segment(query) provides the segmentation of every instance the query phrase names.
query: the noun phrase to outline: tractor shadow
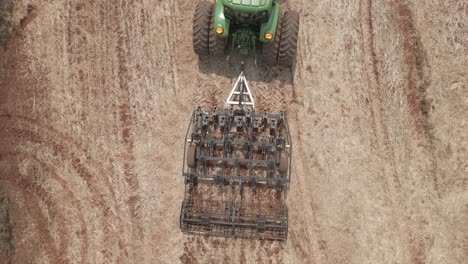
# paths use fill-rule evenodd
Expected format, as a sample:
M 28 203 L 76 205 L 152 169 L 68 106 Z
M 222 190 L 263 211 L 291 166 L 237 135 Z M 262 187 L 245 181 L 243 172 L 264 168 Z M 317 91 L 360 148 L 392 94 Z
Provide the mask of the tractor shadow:
M 263 65 L 259 62 L 255 63 L 253 59 L 247 59 L 244 68 L 244 72 L 248 81 L 270 83 L 277 81 L 288 85 L 293 84 L 294 68 L 288 68 L 284 67 Z M 200 72 L 207 74 L 213 74 L 225 77 L 230 79 L 237 78 L 241 71 L 241 59 L 236 57 L 230 57 L 228 60 L 227 57 L 218 58 L 213 57 L 206 59 L 199 59 L 198 65 Z

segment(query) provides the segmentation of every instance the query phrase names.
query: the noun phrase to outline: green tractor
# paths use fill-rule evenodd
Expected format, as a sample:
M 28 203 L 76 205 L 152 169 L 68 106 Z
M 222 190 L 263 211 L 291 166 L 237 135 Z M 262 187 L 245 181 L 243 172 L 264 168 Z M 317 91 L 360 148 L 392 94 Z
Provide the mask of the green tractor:
M 206 1 L 200 1 L 195 11 L 193 23 L 193 47 L 196 54 L 201 58 L 206 58 L 212 56 L 222 56 L 236 52 L 245 57 L 251 56 L 257 59 L 257 49 L 259 49 L 260 60 L 262 64 L 271 65 L 278 65 L 289 67 L 293 65 L 296 56 L 299 25 L 299 14 L 294 11 L 287 11 L 281 16 L 279 0 L 216 0 L 216 4 Z

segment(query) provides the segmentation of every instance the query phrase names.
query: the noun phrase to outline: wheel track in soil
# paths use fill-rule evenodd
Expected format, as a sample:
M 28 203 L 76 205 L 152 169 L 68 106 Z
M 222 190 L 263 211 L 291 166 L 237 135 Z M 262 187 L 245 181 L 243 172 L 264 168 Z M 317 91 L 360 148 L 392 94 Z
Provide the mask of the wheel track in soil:
M 51 166 L 44 162 L 40 160 L 35 156 L 25 153 L 20 153 L 17 155 L 22 155 L 27 156 L 35 162 L 40 165 L 40 168 L 44 170 L 50 178 L 56 181 L 61 187 L 65 193 L 66 198 L 70 200 L 73 207 L 78 209 L 78 211 L 80 226 L 79 233 L 84 237 L 81 241 L 81 263 L 85 263 L 87 262 L 89 243 L 88 231 L 86 223 L 83 216 L 83 207 L 80 201 L 68 187 L 66 181 L 59 176 Z M 66 242 L 62 242 L 61 247 L 60 245 L 61 251 L 65 246 Z M 56 214 L 63 217 L 57 210 Z M 60 202 L 61 203 L 65 202 L 62 199 Z M 36 188 L 42 188 L 38 185 Z M 54 197 L 53 195 L 49 197 Z M 64 223 L 64 221 L 61 222 Z
M 12 174 L 10 174 L 6 177 L 0 178 L 0 180 L 6 181 L 14 185 L 20 186 L 24 191 L 30 193 L 35 199 L 38 205 L 40 200 L 45 205 L 48 215 L 52 217 L 56 223 L 56 226 L 61 239 L 59 245 L 55 245 L 58 243 L 51 243 L 55 251 L 61 253 L 58 253 L 58 259 L 62 261 L 71 261 L 67 258 L 66 254 L 69 248 L 68 246 L 70 230 L 69 230 L 63 215 L 57 211 L 58 203 L 47 197 L 51 197 L 48 192 L 38 185 L 33 183 L 26 179 L 21 174 L 18 169 Z M 45 227 L 48 231 L 52 239 L 52 232 L 49 227 Z M 41 224 L 45 221 L 40 220 Z M 37 210 L 40 210 L 39 206 Z
M 132 136 L 133 119 L 130 104 L 130 97 L 129 82 L 130 78 L 129 71 L 127 67 L 130 49 L 129 29 L 125 19 L 118 19 L 118 22 L 107 20 L 108 16 L 101 11 L 100 14 L 101 23 L 109 28 L 114 30 L 116 34 L 116 47 L 118 83 L 119 92 L 116 97 L 116 103 L 112 104 L 119 124 L 114 126 L 112 130 L 114 134 L 119 135 L 124 149 L 120 155 L 123 165 L 123 174 L 125 182 L 129 189 L 129 196 L 126 201 L 131 219 L 131 244 L 133 248 L 138 247 L 134 243 L 143 241 L 143 229 L 141 224 L 139 210 L 141 203 L 138 193 L 139 187 L 139 183 L 137 177 L 132 172 L 135 159 L 133 152 L 133 148 L 134 144 Z M 102 4 L 101 10 L 105 9 L 110 14 L 115 18 L 125 17 L 122 10 L 126 10 L 126 4 L 133 5 L 135 1 L 128 2 L 122 1 L 114 4 Z M 74 12 L 72 6 L 69 6 L 68 42 L 67 49 L 69 54 L 74 54 L 71 48 L 71 23 Z M 119 257 L 116 263 L 122 263 L 128 254 L 128 245 L 125 245 L 120 239 L 119 246 Z M 116 93 L 110 89 L 104 92 L 110 96 Z M 137 250 L 133 250 L 132 256 L 135 260 L 137 255 Z M 113 188 L 109 185 L 109 190 L 113 193 L 114 201 L 115 199 Z M 81 3 L 80 10 L 87 6 Z M 79 56 L 76 61 L 81 62 Z M 92 26 L 96 27 L 95 22 Z M 121 211 L 119 207 L 117 211 Z M 114 203 L 118 206 L 117 202 Z
M 38 164 L 49 173 L 50 178 L 55 180 L 63 189 L 66 194 L 66 197 L 73 201 L 73 206 L 79 210 L 79 220 L 81 227 L 79 231 L 83 237 L 81 249 L 81 255 L 82 263 L 86 263 L 89 245 L 88 244 L 88 236 L 87 227 L 84 220 L 82 207 L 79 202 L 79 201 L 69 188 L 65 181 L 56 174 L 46 163 L 41 161 L 33 155 L 29 155 L 32 160 Z M 26 189 L 32 189 L 34 194 L 39 194 L 39 196 L 46 206 L 46 208 L 49 212 L 55 208 L 58 208 L 57 203 L 46 197 L 54 197 L 53 195 L 49 196 L 45 190 L 40 186 L 30 182 L 18 173 L 18 179 L 21 178 L 22 187 Z M 63 214 L 60 210 L 57 210 L 52 213 L 58 216 L 59 220 L 57 225 L 62 238 L 67 238 L 67 233 L 70 233 L 66 227 Z M 61 241 L 60 252 L 66 252 L 68 240 Z M 6 153 L 7 156 L 23 156 L 27 157 L 28 153 L 18 153 Z M 13 161 L 12 164 L 16 164 Z M 106 224 L 103 221 L 102 224 Z
M 392 183 L 388 185 L 385 191 L 386 195 L 391 202 L 394 218 L 393 220 L 399 230 L 398 233 L 410 234 L 409 239 L 405 242 L 407 243 L 411 262 L 417 264 L 425 262 L 425 253 L 424 244 L 420 243 L 424 240 L 409 229 L 406 223 L 399 222 L 399 216 L 403 215 L 407 215 L 404 208 L 401 208 L 400 204 L 404 204 L 402 198 L 401 184 L 397 174 L 394 151 L 389 139 L 388 129 L 382 107 L 383 105 L 383 96 L 380 90 L 380 86 L 378 70 L 378 61 L 374 49 L 374 37 L 372 7 L 372 0 L 360 0 L 361 31 L 363 45 L 364 63 L 367 76 L 369 94 L 370 110 L 373 121 L 373 127 L 374 135 L 376 139 L 378 154 L 382 160 L 386 160 L 391 163 L 382 162 L 383 170 L 384 182 L 388 183 L 387 179 L 392 179 Z M 414 103 L 411 91 L 408 95 L 411 103 Z M 409 114 L 414 114 L 411 110 Z
M 8 182 L 17 189 L 17 193 L 22 197 L 25 202 L 26 210 L 29 216 L 35 220 L 37 226 L 36 233 L 41 241 L 45 241 L 42 244 L 46 255 L 49 259 L 58 260 L 62 263 L 66 261 L 62 253 L 59 252 L 56 246 L 52 242 L 54 241 L 52 234 L 47 225 L 47 219 L 40 207 L 37 198 L 40 198 L 43 203 L 47 206 L 51 206 L 51 202 L 47 203 L 45 198 L 32 195 L 31 190 L 35 191 L 37 193 L 43 193 L 21 177 L 21 174 L 17 168 L 14 172 L 0 175 L 1 176 L 0 181 Z M 22 45 L 21 41 L 24 37 L 23 32 L 27 26 L 37 15 L 35 6 L 28 5 L 27 10 L 27 15 L 21 19 L 20 24 L 17 31 L 15 31 L 15 36 L 8 44 L 9 49 L 12 50 L 12 55 L 8 61 L 2 66 L 6 68 L 6 83 L 9 84 L 9 80 L 17 75 L 16 70 L 17 63 L 14 58 L 23 56 L 18 51 Z M 0 135 L 4 135 L 4 131 L 8 131 L 3 121 L 0 124 Z M 22 138 L 17 135 L 13 135 L 19 142 Z M 0 117 L 4 120 L 10 116 L 8 114 Z M 15 259 L 14 254 L 10 259 Z M 63 234 L 64 234 L 63 230 L 58 230 Z M 11 66 L 13 72 L 9 71 Z M 14 47 L 16 43 L 19 47 Z M 59 223 L 63 223 L 60 219 Z
M 56 130 L 50 126 L 44 125 L 33 119 L 25 116 L 17 115 L 9 115 L 8 118 L 10 122 L 20 126 L 21 127 L 34 127 L 35 130 L 43 132 L 43 133 L 34 132 L 35 135 L 41 135 L 45 134 L 49 137 L 53 137 L 50 142 L 55 141 L 59 143 L 65 143 L 68 148 L 70 153 L 73 153 L 74 158 L 80 156 L 74 153 L 79 152 L 86 158 L 86 163 L 90 164 L 93 168 L 97 168 L 99 175 L 103 175 L 104 185 L 107 189 L 111 195 L 112 201 L 115 205 L 117 211 L 120 211 L 115 192 L 110 183 L 111 175 L 115 173 L 115 171 L 113 167 L 106 168 L 103 163 L 92 157 L 84 146 L 78 142 L 77 142 L 71 137 L 61 132 Z M 107 153 L 104 155 L 108 156 L 111 154 Z M 20 129 L 27 130 L 27 129 L 20 128 Z M 4 131 L 7 128 L 3 128 Z
M 58 176 L 56 172 L 50 166 L 33 155 L 25 153 L 7 153 L 7 155 L 28 157 L 41 166 L 39 167 L 45 170 L 50 178 L 54 180 L 63 188 L 63 192 L 65 192 L 65 197 L 70 200 L 74 208 L 78 208 L 80 227 L 79 232 L 84 237 L 81 241 L 81 263 L 86 263 L 87 261 L 89 243 L 88 242 L 88 229 L 84 220 L 83 213 L 83 207 L 79 201 L 70 189 L 64 179 Z M 58 207 L 57 205 L 64 202 L 64 200 L 62 200 L 58 203 L 52 201 L 48 202 L 55 196 L 46 195 L 49 193 L 39 185 L 30 182 L 28 186 L 34 186 L 34 193 L 39 195 L 39 196 L 47 206 L 47 210 L 51 210 Z M 65 230 L 67 226 L 60 210 L 57 209 L 52 213 L 62 219 L 58 221 L 58 229 L 61 229 L 61 238 L 66 238 L 61 243 L 60 248 L 60 252 L 64 252 L 67 248 L 68 240 L 66 234 L 72 233 L 67 230 Z
M 388 134 L 388 128 L 386 124 L 381 106 L 383 105 L 382 98 L 379 87 L 380 87 L 378 76 L 376 56 L 374 50 L 373 37 L 373 20 L 371 11 L 372 5 L 372 0 L 361 0 L 360 4 L 361 30 L 363 47 L 362 48 L 364 56 L 363 59 L 367 77 L 370 108 L 373 124 L 372 123 L 374 137 L 375 137 L 377 146 L 376 146 L 379 157 L 383 160 L 389 160 L 391 164 L 386 166 L 384 165 L 382 170 L 385 183 L 387 178 L 392 180 L 391 188 L 385 188 L 386 195 L 390 197 L 393 192 L 400 189 L 401 184 L 395 169 L 396 165 L 393 156 L 393 150 L 391 147 Z
M 413 120 L 414 127 L 416 131 L 426 143 L 425 147 L 427 151 L 430 164 L 429 173 L 432 180 L 434 190 L 438 198 L 440 197 L 439 185 L 437 175 L 437 165 L 435 156 L 434 137 L 432 133 L 429 118 L 429 112 L 430 104 L 426 97 L 426 90 L 429 85 L 430 81 L 426 76 L 427 60 L 426 56 L 419 38 L 419 33 L 414 24 L 413 15 L 408 2 L 397 0 L 392 2 L 394 8 L 396 12 L 399 26 L 398 28 L 401 35 L 400 45 L 404 48 L 402 49 L 403 57 L 403 63 L 407 73 L 405 77 L 406 81 L 406 94 L 409 106 L 409 113 Z M 415 234 L 414 232 L 410 232 L 409 249 L 410 259 L 412 263 L 421 264 L 426 262 L 426 256 L 424 238 Z M 423 233 L 422 227 L 418 225 L 416 232 Z
M 72 148 L 74 152 L 79 151 L 85 157 L 87 162 L 94 168 L 98 168 L 100 174 L 106 177 L 102 177 L 105 181 L 105 186 L 108 190 L 112 197 L 112 201 L 118 206 L 114 189 L 110 185 L 111 174 L 115 172 L 112 167 L 108 168 L 105 168 L 104 164 L 91 156 L 88 151 L 81 143 L 77 142 L 71 137 L 53 128 L 53 127 L 42 124 L 38 121 L 28 117 L 20 115 L 9 115 L 9 119 L 16 124 L 21 125 L 32 127 L 39 131 L 43 131 L 47 135 L 53 136 L 55 140 L 61 143 L 65 143 Z M 104 155 L 108 156 L 111 155 L 107 153 Z
M 126 22 L 122 28 L 121 21 L 115 24 L 115 29 L 117 33 L 117 48 L 118 70 L 119 88 L 123 95 L 118 99 L 119 103 L 117 107 L 122 128 L 122 143 L 124 147 L 123 160 L 124 177 L 130 192 L 130 196 L 127 202 L 130 212 L 132 231 L 132 243 L 138 243 L 137 248 L 140 248 L 143 240 L 143 227 L 141 224 L 140 213 L 141 199 L 138 193 L 139 189 L 139 182 L 137 176 L 132 172 L 135 161 L 135 157 L 133 151 L 134 143 L 132 134 L 133 120 L 132 111 L 130 107 L 130 91 L 128 82 L 131 78 L 128 72 L 127 64 L 128 64 L 127 58 L 130 58 L 129 49 L 130 46 L 129 29 Z M 132 258 L 136 261 L 140 262 L 144 261 L 144 256 L 137 253 L 138 250 L 134 250 Z M 115 7 L 115 17 L 120 17 L 119 8 Z M 120 8 L 125 11 L 125 1 L 121 1 Z M 135 2 L 130 1 L 129 6 Z M 136 256 L 141 256 L 143 259 L 140 259 Z
M 66 141 L 61 141 L 62 137 L 59 136 L 57 141 L 57 133 L 50 139 L 40 137 L 39 134 L 20 128 L 20 130 L 15 130 L 23 135 L 14 135 L 12 137 L 20 140 L 24 139 L 28 139 L 31 135 L 36 138 L 36 143 L 41 144 L 48 145 L 48 142 L 54 142 L 52 148 L 55 153 L 59 152 L 62 160 L 66 160 L 67 156 L 64 152 L 70 154 L 72 166 L 80 177 L 87 185 L 92 195 L 97 196 L 97 207 L 102 213 L 104 217 L 101 219 L 105 237 L 103 247 L 104 259 L 111 262 L 112 250 L 108 250 L 116 243 L 112 243 L 112 239 L 109 239 L 110 231 L 107 223 L 110 223 L 112 218 L 109 214 L 111 205 L 106 205 L 105 195 L 99 191 L 102 186 L 96 179 L 92 173 L 86 169 L 79 157 L 82 155 L 75 155 L 76 149 L 72 147 L 77 145 L 68 136 Z M 98 166 L 96 166 L 95 160 L 90 158 L 84 147 L 80 146 L 80 150 L 84 153 L 87 160 L 82 162 L 92 162 L 95 168 L 99 168 L 99 175 L 104 175 L 105 184 L 103 184 L 111 194 L 118 216 L 120 209 L 115 196 L 114 189 L 110 187 L 109 181 L 110 177 L 100 162 L 97 162 Z M 15 33 L 18 39 L 13 41 L 18 42 L 24 37 L 22 31 L 35 17 L 37 13 L 36 7 L 32 6 L 28 8 L 28 14 L 19 30 Z M 70 27 L 70 23 L 68 23 L 68 30 L 67 49 L 72 56 L 71 47 L 71 35 L 73 34 Z M 122 219 L 118 218 L 118 222 L 119 234 L 125 234 L 124 227 Z M 117 262 L 121 263 L 126 252 L 121 249 L 119 258 Z M 26 117 L 19 117 L 25 121 L 29 121 L 37 128 L 37 124 L 33 120 Z M 125 248 L 120 236 L 118 243 L 119 249 Z M 64 142 L 70 143 L 67 151 L 65 146 L 60 146 Z M 69 21 L 71 21 L 73 12 L 69 12 Z M 78 55 L 77 61 L 78 63 L 83 59 Z M 17 52 L 14 48 L 13 56 L 14 58 Z M 84 254 L 87 255 L 87 246 Z M 10 47 L 13 45 L 10 41 Z M 79 75 L 81 80 L 82 75 Z M 102 177 L 97 178 L 102 180 Z M 27 124 L 26 127 L 31 126 Z M 0 126 L 0 130 L 3 130 Z
M 34 187 L 32 187 L 23 179 L 21 179 L 21 175 L 18 170 L 13 173 L 9 174 L 5 177 L 2 177 L 1 181 L 9 182 L 9 183 L 17 188 L 17 193 L 23 197 L 24 203 L 29 214 L 31 219 L 35 220 L 36 227 L 35 229 L 37 234 L 41 241 L 54 241 L 51 231 L 48 227 L 47 221 L 48 222 L 47 218 L 40 209 L 39 202 L 34 198 L 38 198 L 33 195 Z M 53 261 L 60 261 L 57 263 L 66 263 L 62 253 L 60 253 L 56 246 L 49 242 L 50 243 L 41 243 L 44 247 L 45 252 L 48 258 Z
M 426 91 L 430 83 L 430 80 L 426 72 L 430 68 L 427 61 L 427 57 L 424 50 L 417 30 L 414 24 L 412 12 L 407 2 L 398 0 L 392 2 L 397 15 L 401 37 L 400 43 L 403 48 L 404 63 L 403 67 L 406 67 L 406 93 L 409 106 L 409 111 L 412 118 L 417 133 L 422 136 L 429 154 L 430 163 L 431 163 L 429 172 L 432 178 L 433 184 L 433 188 L 440 199 L 439 181 L 437 175 L 438 169 L 436 159 L 434 141 L 434 136 L 432 132 L 432 126 L 429 119 L 430 103 L 426 97 L 427 93 Z
M 368 84 L 368 89 L 370 105 L 370 110 L 373 121 L 373 129 L 376 140 L 378 152 L 383 160 L 390 160 L 390 167 L 384 165 L 384 175 L 388 176 L 387 179 L 393 179 L 392 189 L 398 190 L 402 187 L 396 171 L 396 163 L 394 158 L 394 151 L 391 146 L 388 133 L 388 129 L 381 106 L 383 106 L 382 95 L 380 91 L 379 76 L 377 66 L 377 59 L 374 50 L 374 36 L 372 12 L 371 13 L 372 4 L 372 0 L 361 0 L 360 4 L 361 30 L 363 47 L 362 48 L 364 56 L 364 66 L 366 73 Z M 390 190 L 386 190 L 387 194 Z
M 103 193 L 99 189 L 101 185 L 95 179 L 94 175 L 83 166 L 80 159 L 74 152 L 75 148 L 70 148 L 67 150 L 65 146 L 61 145 L 60 142 L 55 143 L 57 140 L 57 136 L 52 139 L 43 138 L 43 136 L 33 131 L 22 128 L 17 128 L 11 124 L 0 126 L 0 132 L 4 133 L 8 132 L 11 138 L 19 139 L 17 141 L 26 140 L 38 144 L 49 146 L 54 152 L 60 156 L 62 161 L 65 161 L 69 159 L 72 167 L 83 181 L 85 182 L 91 194 L 98 200 L 94 203 L 99 210 L 102 211 L 103 217 L 101 225 L 105 234 L 104 243 L 113 243 L 109 236 L 112 232 L 109 229 L 108 223 L 111 223 L 110 207 L 106 203 Z M 110 244 L 104 247 L 104 256 L 110 260 L 112 252 L 109 250 L 115 244 Z M 118 218 L 119 232 L 123 232 L 123 226 L 122 219 Z M 119 237 L 118 246 L 122 247 L 123 243 Z M 8 122 L 13 123 L 10 119 Z
M 428 85 L 428 81 L 425 80 L 425 65 L 427 60 L 422 48 L 419 38 L 419 34 L 414 25 L 412 12 L 408 4 L 406 1 L 396 0 L 391 3 L 396 12 L 399 27 L 398 27 L 401 34 L 401 39 L 400 43 L 403 48 L 404 66 L 407 73 L 405 77 L 406 81 L 406 95 L 408 100 L 410 116 L 413 118 L 414 125 L 418 133 L 424 136 L 430 135 L 430 129 L 427 116 L 429 109 L 427 100 L 425 97 L 426 89 Z
M 117 97 L 117 103 L 113 104 L 120 126 L 118 124 L 113 130 L 115 134 L 121 135 L 121 140 L 124 150 L 120 155 L 123 163 L 123 172 L 125 181 L 129 189 L 130 194 L 126 202 L 128 206 L 131 219 L 132 234 L 131 241 L 136 242 L 142 242 L 143 231 L 139 215 L 139 210 L 141 202 L 138 194 L 139 184 L 137 177 L 132 172 L 135 159 L 133 152 L 134 145 L 132 135 L 133 120 L 130 105 L 130 92 L 128 83 L 130 79 L 127 66 L 129 54 L 128 46 L 130 48 L 129 30 L 125 18 L 123 27 L 120 18 L 119 22 L 108 25 L 115 30 L 117 37 L 116 41 L 117 45 L 117 56 L 118 86 L 120 93 Z M 128 3 L 122 1 L 119 3 L 110 5 L 109 12 L 115 17 L 122 17 L 121 11 L 126 9 L 125 4 L 132 5 L 134 1 Z M 124 258 L 128 253 L 123 243 L 119 243 L 119 258 L 116 262 L 122 263 Z M 132 256 L 135 260 L 137 255 L 136 250 L 133 250 Z M 104 25 L 112 22 L 104 20 Z M 108 94 L 112 94 L 111 90 Z

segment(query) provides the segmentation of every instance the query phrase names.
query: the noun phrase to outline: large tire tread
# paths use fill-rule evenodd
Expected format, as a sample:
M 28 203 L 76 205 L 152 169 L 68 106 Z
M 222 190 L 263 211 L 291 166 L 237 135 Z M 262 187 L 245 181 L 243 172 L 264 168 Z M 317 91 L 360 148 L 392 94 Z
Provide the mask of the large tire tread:
M 283 66 L 289 67 L 292 66 L 295 60 L 297 51 L 297 47 L 299 28 L 299 14 L 294 11 L 286 11 L 283 17 L 282 30 L 281 37 L 278 54 L 278 63 Z
M 197 6 L 194 16 L 193 23 L 193 44 L 194 52 L 201 57 L 209 55 L 209 38 L 210 22 L 213 8 L 213 4 L 207 1 L 200 1 Z

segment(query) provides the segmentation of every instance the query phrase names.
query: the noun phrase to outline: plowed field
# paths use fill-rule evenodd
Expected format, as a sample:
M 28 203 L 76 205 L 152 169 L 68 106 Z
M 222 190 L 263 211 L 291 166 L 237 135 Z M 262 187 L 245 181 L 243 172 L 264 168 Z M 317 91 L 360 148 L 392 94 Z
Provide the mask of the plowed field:
M 192 48 L 192 17 L 197 1 L 168 0 L 164 1 L 134 0 L 88 1 L 0 0 L 0 256 L 0 263 L 400 263 L 467 263 L 468 250 L 468 2 L 451 0 L 430 1 L 380 0 L 359 0 L 288 1 L 283 5 L 300 12 L 301 16 L 297 62 L 293 70 L 268 68 L 247 62 L 246 72 L 256 100 L 257 111 L 287 112 L 294 146 L 292 183 L 288 198 L 289 214 L 289 236 L 286 243 L 266 241 L 195 237 L 182 234 L 179 229 L 179 212 L 183 194 L 182 162 L 184 138 L 191 112 L 197 106 L 222 106 L 239 72 L 239 64 L 233 60 L 199 61 Z

